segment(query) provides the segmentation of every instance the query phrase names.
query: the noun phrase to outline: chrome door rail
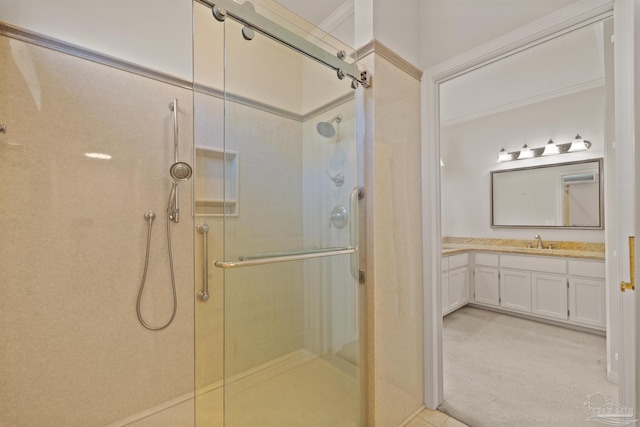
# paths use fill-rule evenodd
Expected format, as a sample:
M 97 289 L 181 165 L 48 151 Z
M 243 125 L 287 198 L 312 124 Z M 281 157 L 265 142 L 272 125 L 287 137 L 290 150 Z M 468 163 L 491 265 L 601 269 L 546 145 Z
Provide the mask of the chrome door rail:
M 240 256 L 238 261 L 216 261 L 214 265 L 219 268 L 228 269 L 270 264 L 293 261 L 312 259 L 332 256 L 353 254 L 357 252 L 357 247 L 348 246 L 344 247 L 317 249 L 306 251 L 286 252 L 249 256 Z
M 336 71 L 339 78 L 348 77 L 366 87 L 369 87 L 368 74 L 359 73 L 355 63 L 350 64 L 342 59 L 345 55 L 343 51 L 338 52 L 334 55 L 316 45 L 257 13 L 249 7 L 245 7 L 231 0 L 195 0 L 213 10 L 215 18 L 222 21 L 227 16 L 263 34 Z

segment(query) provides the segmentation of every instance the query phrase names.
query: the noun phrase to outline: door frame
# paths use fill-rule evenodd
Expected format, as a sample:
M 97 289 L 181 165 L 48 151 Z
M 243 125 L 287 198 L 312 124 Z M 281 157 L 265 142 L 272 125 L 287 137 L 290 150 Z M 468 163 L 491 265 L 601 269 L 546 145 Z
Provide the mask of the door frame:
M 616 131 L 619 149 L 622 144 L 633 152 L 633 137 L 635 130 L 633 103 L 634 55 L 634 42 L 635 30 L 640 20 L 635 14 L 640 11 L 640 0 L 582 0 L 510 33 L 424 71 L 421 84 L 422 116 L 422 139 L 423 261 L 424 355 L 424 403 L 427 408 L 435 409 L 443 402 L 443 359 L 442 336 L 441 279 L 441 201 L 439 113 L 439 84 L 454 77 L 547 40 L 589 22 L 595 21 L 613 13 L 615 40 L 615 65 Z M 630 408 L 636 407 L 635 372 L 635 350 L 636 344 L 634 328 L 627 328 L 621 336 L 620 349 L 620 394 L 619 403 Z M 626 308 L 627 318 L 621 319 L 621 323 L 635 315 L 635 292 L 627 292 L 628 303 Z M 618 244 L 618 253 L 627 254 L 626 241 L 618 239 L 622 244 Z M 634 224 L 626 228 L 620 226 L 620 233 L 627 232 L 633 234 Z M 622 272 L 624 262 L 618 257 L 618 269 Z M 625 220 L 630 224 L 634 221 L 632 215 Z M 621 221 L 614 216 L 606 221 Z M 628 269 L 626 274 L 622 273 L 620 277 L 628 277 Z M 620 135 L 630 136 L 623 141 Z M 632 186 L 627 193 L 635 191 Z M 617 158 L 622 157 L 618 151 Z

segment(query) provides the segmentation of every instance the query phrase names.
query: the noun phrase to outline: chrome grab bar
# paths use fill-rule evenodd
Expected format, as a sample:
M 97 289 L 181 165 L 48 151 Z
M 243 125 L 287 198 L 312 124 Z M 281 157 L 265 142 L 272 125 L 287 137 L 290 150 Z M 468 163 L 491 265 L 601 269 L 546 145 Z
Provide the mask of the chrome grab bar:
M 331 256 L 351 254 L 356 253 L 358 249 L 357 247 L 348 246 L 344 247 L 318 249 L 314 249 L 306 251 L 284 252 L 258 255 L 243 256 L 239 257 L 240 261 L 216 261 L 214 265 L 219 268 L 229 269 L 232 268 L 237 268 L 293 261 L 319 258 Z
M 203 234 L 203 242 L 204 240 L 203 249 L 203 289 L 198 292 L 197 296 L 198 300 L 202 302 L 206 302 L 209 298 L 208 279 L 208 235 L 209 227 L 206 223 L 201 223 L 196 227 L 199 233 Z

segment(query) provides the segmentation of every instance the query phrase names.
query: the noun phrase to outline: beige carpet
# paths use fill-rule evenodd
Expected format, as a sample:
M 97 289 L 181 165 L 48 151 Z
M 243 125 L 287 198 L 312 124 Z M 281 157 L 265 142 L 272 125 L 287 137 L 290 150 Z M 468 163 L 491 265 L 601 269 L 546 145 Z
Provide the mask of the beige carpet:
M 617 402 L 617 385 L 606 381 L 606 350 L 604 337 L 470 307 L 465 307 L 445 317 L 443 333 L 444 359 L 444 404 L 438 409 L 472 427 L 581 426 L 594 426 L 593 422 L 586 422 L 591 413 L 583 404 L 588 395 L 598 392 Z

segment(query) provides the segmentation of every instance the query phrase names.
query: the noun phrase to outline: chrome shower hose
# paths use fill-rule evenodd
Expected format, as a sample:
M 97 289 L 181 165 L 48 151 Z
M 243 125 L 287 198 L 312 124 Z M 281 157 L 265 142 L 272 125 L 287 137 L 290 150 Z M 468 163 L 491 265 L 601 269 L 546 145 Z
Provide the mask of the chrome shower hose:
M 146 279 L 148 267 L 150 250 L 150 245 L 152 230 L 152 225 L 156 215 L 151 211 L 145 213 L 144 217 L 148 222 L 148 227 L 146 251 L 144 269 L 142 279 L 140 284 L 136 307 L 138 319 L 142 326 L 150 330 L 155 331 L 163 330 L 169 326 L 175 318 L 177 310 L 177 300 L 172 253 L 170 228 L 171 221 L 168 215 L 167 217 L 167 242 L 169 258 L 169 262 L 171 282 L 173 298 L 173 308 L 171 317 L 166 324 L 156 327 L 149 325 L 143 318 L 141 312 L 141 301 Z

